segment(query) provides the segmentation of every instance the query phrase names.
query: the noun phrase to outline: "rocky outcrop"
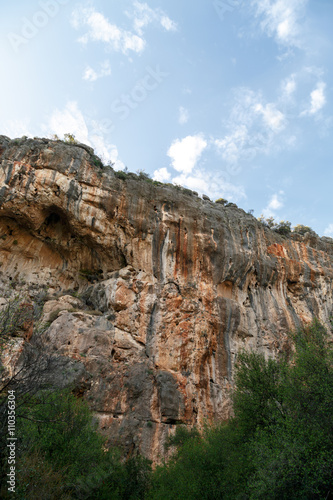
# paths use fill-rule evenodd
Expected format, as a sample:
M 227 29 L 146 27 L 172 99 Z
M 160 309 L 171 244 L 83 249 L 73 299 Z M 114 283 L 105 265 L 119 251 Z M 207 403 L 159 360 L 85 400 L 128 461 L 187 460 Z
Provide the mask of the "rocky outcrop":
M 0 140 L 0 267 L 2 285 L 27 291 L 32 299 L 39 296 L 43 289 L 47 300 L 44 307 L 44 319 L 51 325 L 43 335 L 44 349 L 81 364 L 92 377 L 83 394 L 100 420 L 100 426 L 111 442 L 124 444 L 128 452 L 138 449 L 154 460 L 164 453 L 163 445 L 165 438 L 179 422 L 190 425 L 229 418 L 231 409 L 229 396 L 237 353 L 243 349 L 254 349 L 273 357 L 289 347 L 287 333 L 316 316 L 327 326 L 333 311 L 333 240 L 312 235 L 283 237 L 265 227 L 252 216 L 234 206 L 226 207 L 168 185 L 155 185 L 152 181 L 132 178 L 120 179 L 110 167 L 102 167 L 90 148 L 44 139 L 11 140 L 2 136 Z

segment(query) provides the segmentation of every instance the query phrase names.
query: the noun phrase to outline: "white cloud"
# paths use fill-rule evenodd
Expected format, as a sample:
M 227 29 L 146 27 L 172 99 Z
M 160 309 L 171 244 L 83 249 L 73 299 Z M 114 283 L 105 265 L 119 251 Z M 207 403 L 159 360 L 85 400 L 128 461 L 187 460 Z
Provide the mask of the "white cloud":
M 279 199 L 277 194 L 274 194 L 272 197 L 270 203 L 269 201 L 268 209 L 273 210 L 277 210 L 283 207 L 283 202 Z
M 214 142 L 218 149 L 221 153 L 224 160 L 228 163 L 236 163 L 239 159 L 242 153 L 246 148 L 249 142 L 249 132 L 247 126 L 243 124 L 235 127 L 233 131 L 222 139 L 216 139 Z
M 296 79 L 296 75 L 292 74 L 289 78 L 285 79 L 282 83 L 282 96 L 286 99 L 290 99 L 295 92 L 297 88 Z
M 164 167 L 154 171 L 153 178 L 155 180 L 161 182 L 167 182 L 169 179 L 170 181 L 171 176 L 170 172 L 168 172 L 167 168 Z
M 88 43 L 89 41 L 102 42 L 106 43 L 110 48 L 116 51 L 126 53 L 129 51 L 139 53 L 143 51 L 145 47 L 145 40 L 139 36 L 116 26 L 108 21 L 103 14 L 96 11 L 92 8 L 78 8 L 73 12 L 72 19 L 72 24 L 75 29 L 85 27 L 89 29 L 84 35 L 79 38 L 79 41 L 84 44 Z
M 149 7 L 147 3 L 142 3 L 136 0 L 133 3 L 133 9 L 131 12 L 127 12 L 128 17 L 133 18 L 133 26 L 135 31 L 141 36 L 143 35 L 143 29 L 147 27 L 151 23 L 155 22 L 159 24 L 167 31 L 175 31 L 177 27 L 176 23 L 169 18 L 162 10 L 158 9 L 153 9 Z
M 274 37 L 279 44 L 289 47 L 299 47 L 302 45 L 301 36 L 301 21 L 303 17 L 308 0 L 252 0 L 252 4 L 255 8 L 256 12 L 256 16 L 260 19 L 260 25 L 263 31 L 269 36 Z
M 278 109 L 276 103 L 265 103 L 260 93 L 256 93 L 246 88 L 241 88 L 235 90 L 235 101 L 230 114 L 228 122 L 226 124 L 228 131 L 224 137 L 215 139 L 214 143 L 225 161 L 230 164 L 234 164 L 243 159 L 252 159 L 259 153 L 268 153 L 280 147 L 280 135 L 286 124 L 286 119 L 284 114 Z
M 183 173 L 173 178 L 172 180 L 174 184 L 180 185 L 199 192 L 200 194 L 205 193 L 209 191 L 209 185 L 207 175 L 197 170 L 190 174 Z
M 179 119 L 178 119 L 180 124 L 182 125 L 187 123 L 189 119 L 189 115 L 188 110 L 183 107 L 180 107 L 179 110 Z
M 196 164 L 203 152 L 207 148 L 207 143 L 201 134 L 193 136 L 188 136 L 181 140 L 177 139 L 171 145 L 167 153 L 171 159 L 173 168 L 178 171 L 187 174 L 191 173 Z
M 182 173 L 172 178 L 174 184 L 183 186 L 198 192 L 200 195 L 204 194 L 208 195 L 213 199 L 223 197 L 231 201 L 232 200 L 237 201 L 246 198 L 244 188 L 241 186 L 234 185 L 228 181 L 229 175 L 226 173 L 217 172 L 211 173 L 196 168 L 190 173 Z M 161 168 L 153 173 L 153 179 L 160 182 L 169 182 L 172 174 L 165 168 Z
M 320 111 L 324 106 L 326 103 L 325 91 L 326 85 L 323 81 L 320 81 L 310 95 L 311 99 L 310 107 L 306 110 L 301 113 L 301 116 L 308 115 L 314 115 Z
M 160 20 L 161 25 L 168 31 L 176 31 L 177 29 L 177 24 L 168 17 L 169 16 L 163 15 Z
M 284 206 L 284 204 L 281 198 L 284 194 L 282 190 L 280 192 L 273 195 L 270 200 L 267 206 L 263 211 L 263 215 L 266 217 L 270 217 L 275 216 L 275 212 L 280 209 Z
M 90 81 L 92 82 L 97 80 L 98 79 L 98 75 L 91 67 L 87 66 L 84 72 L 83 77 L 84 80 Z
M 111 70 L 109 61 L 105 61 L 101 66 L 100 70 L 98 72 L 89 66 L 87 66 L 82 79 L 92 82 L 96 81 L 97 79 L 105 77 L 110 75 L 111 74 Z
M 326 84 L 323 82 L 319 82 L 316 89 L 311 93 L 311 105 L 310 114 L 314 114 L 318 112 L 324 106 L 326 102 L 325 93 Z
M 53 133 L 58 135 L 60 137 L 67 133 L 74 134 L 77 140 L 86 144 L 88 140 L 88 128 L 85 120 L 75 101 L 70 101 L 63 110 L 56 109 L 52 114 L 49 121 L 48 126 L 49 133 Z
M 255 111 L 262 115 L 265 123 L 267 125 L 274 131 L 278 131 L 282 129 L 284 124 L 284 119 L 285 119 L 284 115 L 280 111 L 276 109 L 275 104 L 269 103 L 263 106 L 260 102 L 254 107 Z
M 72 133 L 75 137 L 75 139 L 94 148 L 97 155 L 98 155 L 106 162 L 110 161 L 115 164 L 115 169 L 123 169 L 124 165 L 118 158 L 118 152 L 116 146 L 111 144 L 107 143 L 102 133 L 98 134 L 94 132 L 90 133 L 87 121 L 78 107 L 76 101 L 72 101 L 67 103 L 66 107 L 62 110 L 56 109 L 52 114 L 47 124 L 42 127 L 47 135 L 56 134 L 60 137 L 67 133 Z M 96 122 L 92 122 L 95 131 L 98 128 Z
M 11 139 L 20 137 L 25 136 L 32 137 L 36 134 L 31 131 L 31 124 L 29 119 L 23 119 L 19 120 L 10 120 L 4 124 L 1 125 L 1 134 L 10 137 Z
M 200 194 L 205 194 L 209 196 L 213 199 L 216 199 L 222 197 L 231 201 L 238 201 L 247 197 L 246 196 L 243 186 L 235 185 L 228 181 L 228 174 L 221 172 L 215 172 L 211 173 L 200 169 L 196 169 L 189 174 L 183 173 L 177 176 L 172 179 L 173 183 L 183 186 L 196 191 Z
M 333 236 L 333 223 L 329 224 L 327 228 L 324 230 L 324 234 L 327 236 Z
M 109 162 L 113 163 L 116 170 L 124 170 L 125 166 L 122 161 L 118 159 L 119 154 L 116 146 L 112 144 L 107 143 L 102 135 L 89 135 L 89 141 L 92 146 L 95 150 L 97 155 L 101 157 L 104 162 Z

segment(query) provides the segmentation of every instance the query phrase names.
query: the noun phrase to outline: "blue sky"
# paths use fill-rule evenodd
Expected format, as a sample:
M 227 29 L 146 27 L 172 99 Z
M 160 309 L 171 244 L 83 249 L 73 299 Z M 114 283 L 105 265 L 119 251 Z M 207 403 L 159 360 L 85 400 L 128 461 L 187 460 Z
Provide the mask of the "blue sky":
M 49 137 L 72 132 L 79 141 L 90 144 L 104 160 L 114 162 L 117 170 L 127 166 L 130 171 L 144 170 L 157 180 L 180 184 L 216 199 L 223 196 L 246 210 L 252 209 L 257 217 L 261 214 L 310 226 L 321 235 L 333 236 L 332 186 L 333 182 L 332 30 L 333 4 L 332 0 L 147 0 L 90 0 L 77 2 L 73 0 L 18 0 L 1 4 L 0 28 L 1 32 L 0 133 L 15 138 L 23 135 Z

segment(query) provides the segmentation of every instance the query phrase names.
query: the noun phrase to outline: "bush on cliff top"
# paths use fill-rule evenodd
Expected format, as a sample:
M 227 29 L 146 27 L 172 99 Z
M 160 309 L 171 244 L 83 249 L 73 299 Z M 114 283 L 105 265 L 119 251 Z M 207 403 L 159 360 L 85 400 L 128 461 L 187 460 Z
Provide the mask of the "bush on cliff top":
M 287 236 L 292 232 L 296 234 L 304 235 L 308 232 L 311 233 L 316 234 L 311 227 L 300 224 L 295 226 L 291 230 L 291 222 L 282 220 L 278 222 L 272 217 L 264 217 L 262 214 L 258 219 L 263 225 L 280 234 Z

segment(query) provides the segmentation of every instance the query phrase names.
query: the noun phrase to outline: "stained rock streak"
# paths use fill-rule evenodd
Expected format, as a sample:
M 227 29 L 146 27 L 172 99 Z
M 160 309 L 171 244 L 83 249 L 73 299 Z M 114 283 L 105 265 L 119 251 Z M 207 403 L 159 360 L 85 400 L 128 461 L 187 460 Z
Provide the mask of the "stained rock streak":
M 96 166 L 93 151 L 85 145 L 71 145 L 46 139 L 10 139 L 0 135 L 0 241 L 1 283 L 16 282 L 33 296 L 47 286 L 49 298 L 44 307 L 45 320 L 52 321 L 44 336 L 45 349 L 56 351 L 62 356 L 81 362 L 92 377 L 84 395 L 100 420 L 100 427 L 112 443 L 122 442 L 130 453 L 135 447 L 154 460 L 164 453 L 163 442 L 179 422 L 191 425 L 228 418 L 231 413 L 230 392 L 233 382 L 235 360 L 240 349 L 254 349 L 273 357 L 289 347 L 287 332 L 316 317 L 328 326 L 333 312 L 333 240 L 312 235 L 283 237 L 266 228 L 252 216 L 233 206 L 228 207 L 205 200 L 168 185 L 158 185 L 143 179 L 119 179 L 111 168 Z

